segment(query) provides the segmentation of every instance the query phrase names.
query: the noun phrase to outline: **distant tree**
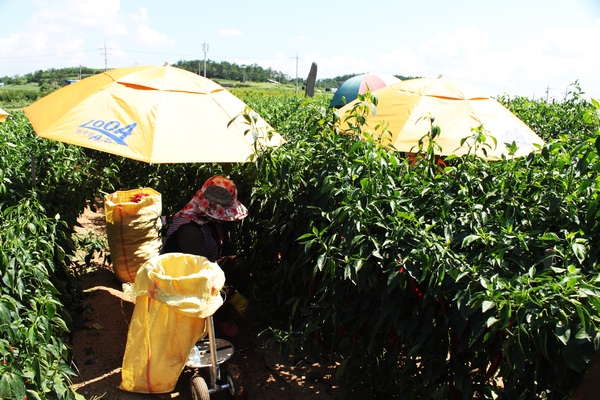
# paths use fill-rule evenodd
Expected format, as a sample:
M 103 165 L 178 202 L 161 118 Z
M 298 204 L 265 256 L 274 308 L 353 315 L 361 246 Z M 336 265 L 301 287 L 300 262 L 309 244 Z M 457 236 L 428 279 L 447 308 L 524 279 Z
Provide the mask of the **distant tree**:
M 282 72 L 264 68 L 256 64 L 248 65 L 240 65 L 225 61 L 217 62 L 210 60 L 206 60 L 206 77 L 210 79 L 221 80 L 245 81 L 258 82 L 265 82 L 269 79 L 279 78 L 284 75 Z M 202 75 L 204 74 L 204 60 L 181 60 L 172 65 Z
M 229 80 L 241 82 L 245 81 L 252 82 L 265 82 L 272 80 L 282 83 L 295 83 L 296 78 L 270 68 L 264 68 L 256 64 L 246 65 L 240 65 L 226 61 L 217 62 L 212 60 L 206 60 L 206 77 L 215 80 Z M 53 90 L 65 84 L 65 80 L 84 78 L 96 74 L 104 72 L 104 69 L 95 69 L 83 66 L 78 66 L 58 69 L 38 70 L 33 73 L 28 73 L 22 76 L 18 75 L 1 77 L 0 81 L 7 85 L 20 85 L 28 83 L 36 83 L 48 90 Z M 172 65 L 200 75 L 204 75 L 204 60 L 198 59 L 194 60 L 180 60 Z M 333 78 L 317 79 L 315 86 L 322 88 L 338 88 L 343 82 L 359 73 L 337 76 Z M 395 76 L 402 80 L 412 79 L 413 77 L 396 74 Z M 306 83 L 306 79 L 302 79 L 301 83 Z
M 334 88 L 338 88 L 347 80 L 355 76 L 363 74 L 361 73 L 352 73 L 354 74 L 349 74 L 333 77 L 335 78 L 329 78 L 321 79 L 317 81 L 317 87 Z M 397 74 L 393 75 L 401 80 L 406 80 L 413 79 L 418 77 L 405 76 Z
M 44 74 L 43 70 L 37 70 L 33 75 L 31 79 L 31 82 L 34 83 L 39 83 L 42 81 Z

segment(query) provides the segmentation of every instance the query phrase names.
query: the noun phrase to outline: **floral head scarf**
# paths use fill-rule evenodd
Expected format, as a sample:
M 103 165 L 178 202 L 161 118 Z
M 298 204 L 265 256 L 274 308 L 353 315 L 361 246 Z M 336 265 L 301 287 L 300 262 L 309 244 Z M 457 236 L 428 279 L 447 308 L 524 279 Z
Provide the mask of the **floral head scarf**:
M 240 220 L 246 217 L 248 212 L 245 206 L 237 200 L 237 196 L 238 192 L 235 183 L 229 179 L 222 176 L 215 176 L 208 179 L 181 211 L 179 211 L 173 218 L 184 217 L 201 224 L 205 223 L 207 216 L 217 220 L 228 221 Z

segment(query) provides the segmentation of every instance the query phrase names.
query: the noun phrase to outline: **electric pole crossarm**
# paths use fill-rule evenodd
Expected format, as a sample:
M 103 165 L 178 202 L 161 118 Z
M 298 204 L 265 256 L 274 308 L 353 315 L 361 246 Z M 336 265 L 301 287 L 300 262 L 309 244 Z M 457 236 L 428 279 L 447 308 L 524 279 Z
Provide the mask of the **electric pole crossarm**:
M 206 55 L 208 51 L 209 47 L 210 46 L 206 43 L 203 43 L 202 46 L 202 50 L 204 53 L 204 72 L 203 76 L 206 77 Z

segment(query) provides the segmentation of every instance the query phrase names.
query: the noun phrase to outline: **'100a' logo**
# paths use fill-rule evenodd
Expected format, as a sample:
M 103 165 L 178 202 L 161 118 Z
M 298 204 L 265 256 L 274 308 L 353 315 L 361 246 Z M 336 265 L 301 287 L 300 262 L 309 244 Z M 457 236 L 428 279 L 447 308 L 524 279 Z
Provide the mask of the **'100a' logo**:
M 87 135 L 89 140 L 100 141 L 109 141 L 109 139 L 119 144 L 127 146 L 125 139 L 133 133 L 133 131 L 137 125 L 137 123 L 133 123 L 125 126 L 121 126 L 121 123 L 117 121 L 111 121 L 107 122 L 100 120 L 91 120 L 79 126 L 77 133 L 80 134 Z

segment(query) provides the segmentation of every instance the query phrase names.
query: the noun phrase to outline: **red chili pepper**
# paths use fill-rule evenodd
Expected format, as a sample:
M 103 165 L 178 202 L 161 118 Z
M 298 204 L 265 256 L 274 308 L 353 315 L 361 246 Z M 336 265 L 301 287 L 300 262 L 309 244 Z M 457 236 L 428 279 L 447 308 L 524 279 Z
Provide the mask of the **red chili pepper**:
M 145 193 L 136 193 L 136 194 L 130 197 L 130 201 L 133 202 L 139 203 L 142 199 L 143 198 L 149 196 L 149 194 Z
M 440 310 L 443 316 L 447 315 L 447 307 L 444 296 L 440 296 L 439 301 L 440 306 Z
M 397 335 L 391 332 L 391 328 L 390 331 L 390 335 L 391 339 L 390 344 L 390 348 L 389 346 L 390 351 L 394 349 L 395 348 L 398 341 L 397 339 L 398 339 Z
M 409 279 L 409 284 L 412 291 L 416 294 L 418 290 L 417 283 L 415 279 L 411 277 Z
M 452 354 L 456 354 L 458 347 L 459 342 L 459 338 L 457 334 L 453 328 L 451 326 L 449 329 L 450 333 L 451 347 L 451 352 Z
M 422 291 L 419 287 L 415 279 L 411 277 L 409 280 L 409 284 L 413 292 L 417 297 L 420 300 L 422 300 L 423 296 L 423 292 Z
M 306 282 L 306 286 L 308 290 L 309 297 L 312 297 L 314 292 L 314 287 L 312 283 L 313 279 L 313 273 L 311 273 L 308 278 Z
M 330 345 L 329 347 L 323 340 L 320 334 L 321 333 L 316 332 L 315 334 L 315 338 L 318 344 L 325 349 L 328 350 L 330 349 Z
M 488 368 L 484 377 L 484 382 L 490 379 L 497 371 L 499 367 L 500 363 L 502 359 L 502 353 L 498 352 L 494 357 Z
M 459 393 L 455 386 L 452 383 L 450 386 L 451 397 L 453 400 L 455 399 L 459 399 Z

